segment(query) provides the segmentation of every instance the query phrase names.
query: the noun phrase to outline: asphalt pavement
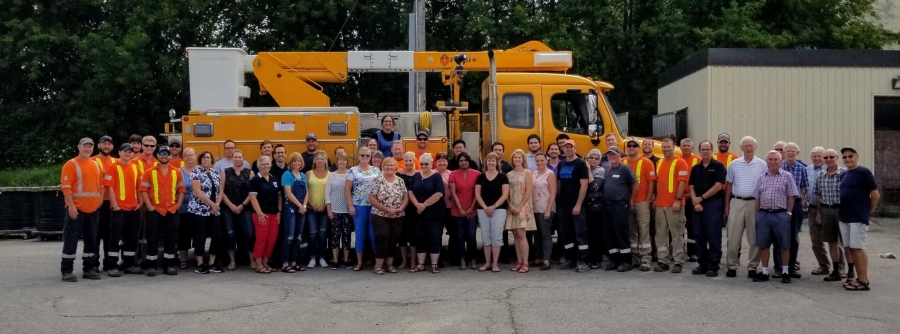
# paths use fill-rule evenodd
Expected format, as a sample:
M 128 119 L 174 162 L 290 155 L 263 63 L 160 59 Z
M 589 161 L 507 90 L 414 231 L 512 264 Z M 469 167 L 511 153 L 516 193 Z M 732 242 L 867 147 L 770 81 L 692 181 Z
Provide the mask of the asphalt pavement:
M 513 273 L 506 264 L 500 273 L 479 272 L 448 267 L 438 274 L 405 272 L 375 276 L 369 270 L 358 272 L 317 268 L 292 274 L 257 274 L 244 267 L 232 272 L 204 275 L 182 270 L 177 276 L 127 276 L 90 281 L 79 278 L 77 284 L 60 281 L 59 266 L 62 243 L 31 240 L 0 240 L 0 333 L 423 333 L 852 333 L 900 333 L 900 261 L 880 258 L 878 254 L 889 252 L 900 254 L 900 220 L 879 219 L 870 228 L 868 240 L 871 292 L 851 292 L 843 290 L 840 283 L 824 283 L 821 276 L 809 275 L 816 263 L 810 249 L 806 225 L 801 233 L 801 261 L 803 278 L 786 285 L 777 280 L 755 284 L 746 276 L 746 244 L 739 278 L 692 276 L 689 271 L 697 265 L 689 262 L 682 274 L 631 271 L 622 273 L 593 270 L 585 274 L 555 269 L 543 273 L 535 268 L 528 274 Z M 80 268 L 80 254 L 75 267 Z

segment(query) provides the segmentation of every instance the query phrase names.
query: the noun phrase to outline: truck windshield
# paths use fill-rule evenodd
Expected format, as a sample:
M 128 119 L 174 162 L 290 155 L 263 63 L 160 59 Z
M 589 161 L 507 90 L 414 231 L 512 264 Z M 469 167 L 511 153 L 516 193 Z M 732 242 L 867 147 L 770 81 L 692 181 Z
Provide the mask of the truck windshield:
M 608 96 L 606 92 L 603 92 L 603 100 L 607 108 L 610 112 L 610 115 L 617 128 L 619 131 L 619 135 L 623 138 L 627 137 L 627 127 L 620 123 L 618 115 L 615 111 L 612 106 L 609 102 Z M 627 117 L 627 112 L 625 116 Z

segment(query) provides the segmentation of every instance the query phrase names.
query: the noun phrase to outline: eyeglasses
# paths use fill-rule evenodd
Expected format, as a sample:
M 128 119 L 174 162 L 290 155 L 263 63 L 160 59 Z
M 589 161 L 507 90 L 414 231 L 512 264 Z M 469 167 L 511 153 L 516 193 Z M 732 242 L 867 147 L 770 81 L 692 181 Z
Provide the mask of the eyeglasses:
M 367 158 L 372 156 L 369 154 L 359 154 L 359 157 L 363 157 Z
M 636 145 L 627 145 L 627 148 L 637 148 L 640 146 Z
M 826 156 L 824 157 L 823 158 L 823 159 L 828 160 L 832 160 L 837 158 L 837 156 Z
M 144 147 L 153 148 L 157 145 L 154 144 L 142 144 Z
M 419 137 L 421 138 L 417 138 L 418 141 L 428 141 L 428 138 L 423 138 Z
M 171 156 L 171 154 L 167 152 L 161 152 L 157 154 L 161 157 L 167 157 Z
M 845 160 L 855 157 L 853 155 L 849 155 L 847 156 L 843 156 L 841 157 Z
M 181 146 L 177 144 L 176 144 L 172 143 L 174 144 L 169 144 L 169 147 L 172 148 L 180 148 Z

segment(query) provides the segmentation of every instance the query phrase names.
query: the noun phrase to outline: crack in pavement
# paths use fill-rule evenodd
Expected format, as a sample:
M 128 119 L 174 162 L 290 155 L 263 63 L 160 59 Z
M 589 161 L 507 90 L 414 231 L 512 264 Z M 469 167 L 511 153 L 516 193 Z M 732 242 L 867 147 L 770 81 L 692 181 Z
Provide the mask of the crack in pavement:
M 52 302 L 52 307 L 57 315 L 67 318 L 112 318 L 135 317 L 161 316 L 180 315 L 191 315 L 212 312 L 218 312 L 235 310 L 265 305 L 281 303 L 288 299 L 292 291 L 293 290 L 284 286 L 284 294 L 280 300 L 246 305 L 241 305 L 233 307 L 214 309 L 209 309 L 193 311 L 166 312 L 146 314 L 127 314 L 77 315 L 72 315 L 64 314 L 59 308 L 58 304 L 63 298 L 62 296 L 55 298 Z
M 882 319 L 875 318 L 862 316 L 852 315 L 839 313 L 829 309 L 820 306 L 813 298 L 808 295 L 801 292 L 787 289 L 776 284 L 772 284 L 773 287 L 780 290 L 799 295 L 806 299 L 816 308 L 823 311 L 837 316 L 841 316 L 856 319 L 873 321 L 887 324 L 888 322 Z
M 519 332 L 519 325 L 516 319 L 515 314 L 516 310 L 514 305 L 511 303 L 513 293 L 515 293 L 518 289 L 527 287 L 524 285 L 519 285 L 521 286 L 512 287 L 504 290 L 501 296 L 489 299 L 500 303 L 504 305 L 506 309 L 506 317 L 511 329 L 514 334 Z M 490 324 L 486 329 L 488 333 L 493 332 L 493 326 L 499 324 L 499 322 L 495 322 Z
M 441 297 L 449 297 L 458 296 L 458 294 L 441 294 L 443 295 L 413 297 L 398 301 L 389 301 L 355 300 L 342 300 L 336 299 L 332 296 L 328 295 L 325 297 L 331 299 L 330 304 L 344 304 L 367 303 L 375 304 L 379 306 L 402 307 L 418 305 L 437 302 L 450 301 L 470 301 L 481 300 L 483 299 L 461 300 L 456 300 L 444 299 Z M 430 300 L 414 301 L 418 299 L 428 299 Z

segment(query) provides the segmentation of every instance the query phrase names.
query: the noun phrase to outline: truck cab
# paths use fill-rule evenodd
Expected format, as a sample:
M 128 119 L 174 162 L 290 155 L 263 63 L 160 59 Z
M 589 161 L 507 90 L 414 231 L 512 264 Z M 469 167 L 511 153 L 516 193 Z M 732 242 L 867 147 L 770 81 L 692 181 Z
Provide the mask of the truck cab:
M 620 148 L 623 148 L 625 133 L 620 127 L 614 112 L 607 101 L 605 92 L 613 89 L 613 85 L 574 75 L 547 73 L 497 73 L 498 100 L 497 115 L 492 115 L 490 109 L 489 91 L 490 79 L 486 79 L 482 85 L 482 129 L 483 153 L 490 152 L 490 143 L 499 141 L 510 147 L 525 147 L 528 135 L 536 134 L 542 139 L 543 150 L 560 134 L 566 134 L 575 142 L 578 154 L 584 156 L 592 149 L 597 149 L 603 152 L 608 148 L 604 139 L 609 134 L 613 134 L 616 138 Z M 505 154 L 504 159 L 508 159 L 512 153 L 510 149 Z

